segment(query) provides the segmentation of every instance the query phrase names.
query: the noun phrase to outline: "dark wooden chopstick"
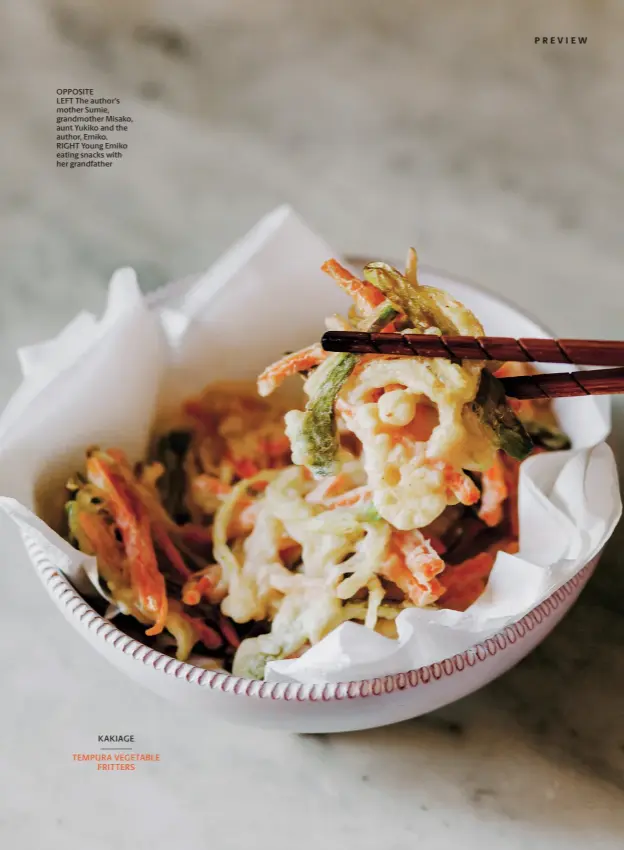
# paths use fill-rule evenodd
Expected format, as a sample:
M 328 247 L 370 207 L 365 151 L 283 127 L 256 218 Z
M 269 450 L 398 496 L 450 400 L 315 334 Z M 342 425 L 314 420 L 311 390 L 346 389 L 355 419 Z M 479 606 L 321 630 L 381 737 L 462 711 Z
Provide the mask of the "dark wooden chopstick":
M 624 368 L 612 368 L 599 370 L 564 373 L 543 373 L 525 376 L 507 377 L 501 379 L 507 396 L 519 399 L 574 397 L 590 395 L 607 395 L 624 393 Z
M 601 366 L 624 366 L 624 342 L 595 340 L 514 338 L 502 337 L 439 336 L 423 334 L 374 333 L 341 330 L 326 332 L 322 338 L 322 346 L 326 351 L 433 357 L 438 357 L 456 360 L 484 360 L 561 363 Z
M 376 333 L 339 330 L 326 332 L 321 339 L 325 351 L 443 358 L 455 361 L 468 360 L 563 363 L 580 365 L 621 367 L 598 370 L 507 377 L 501 379 L 508 396 L 521 399 L 551 398 L 624 393 L 624 342 L 590 340 L 494 337 L 440 336 L 423 334 Z

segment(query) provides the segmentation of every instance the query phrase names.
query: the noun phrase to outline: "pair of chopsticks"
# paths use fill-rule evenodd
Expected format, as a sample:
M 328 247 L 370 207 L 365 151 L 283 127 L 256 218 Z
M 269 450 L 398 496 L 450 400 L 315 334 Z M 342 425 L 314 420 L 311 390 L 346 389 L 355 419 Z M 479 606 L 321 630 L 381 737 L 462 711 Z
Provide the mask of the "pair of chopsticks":
M 484 360 L 526 362 L 563 363 L 579 365 L 621 367 L 596 370 L 509 377 L 501 379 L 508 396 L 520 399 L 551 398 L 624 393 L 624 341 L 612 341 L 494 337 L 440 336 L 421 334 L 377 333 L 339 330 L 326 332 L 322 338 L 322 346 L 325 351 L 443 358 L 458 362 L 462 360 Z

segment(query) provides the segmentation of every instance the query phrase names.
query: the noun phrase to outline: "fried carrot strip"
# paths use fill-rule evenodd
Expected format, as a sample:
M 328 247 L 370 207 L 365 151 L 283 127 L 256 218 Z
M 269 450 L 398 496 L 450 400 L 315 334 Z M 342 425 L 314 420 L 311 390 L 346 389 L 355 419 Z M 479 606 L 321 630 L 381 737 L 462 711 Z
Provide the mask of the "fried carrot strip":
M 445 481 L 448 489 L 458 500 L 461 503 L 465 505 L 472 505 L 479 501 L 481 495 L 479 489 L 470 477 L 463 472 L 455 470 L 452 466 L 441 461 L 434 461 L 427 464 L 433 468 L 439 469 L 443 472 Z
M 445 569 L 445 563 L 434 550 L 430 542 L 417 530 L 403 532 L 394 532 L 388 556 L 382 565 L 380 574 L 398 586 L 415 606 L 422 607 L 432 604 L 443 594 L 445 589 L 436 577 Z
M 154 625 L 146 631 L 147 636 L 162 633 L 167 618 L 168 608 L 164 576 L 159 571 L 151 533 L 149 516 L 144 506 L 122 478 L 115 473 L 100 455 L 92 454 L 87 461 L 87 471 L 90 479 L 106 493 L 111 512 L 121 533 L 130 569 L 130 578 L 132 587 L 137 594 L 144 612 L 156 618 Z
M 192 576 L 182 588 L 182 601 L 186 604 L 191 606 L 199 603 L 204 595 L 208 599 L 210 593 L 213 589 L 213 583 L 207 576 L 202 575 L 198 577 Z
M 396 584 L 416 607 L 423 607 L 436 601 L 444 590 L 438 581 L 434 579 L 427 586 L 418 581 L 405 564 L 404 559 L 394 551 L 384 562 L 379 571 L 380 575 Z
M 330 259 L 321 266 L 321 270 L 331 276 L 346 293 L 352 297 L 358 310 L 365 315 L 370 313 L 372 309 L 380 305 L 385 299 L 385 295 L 373 285 L 356 277 L 334 259 Z
M 107 526 L 100 516 L 82 510 L 78 520 L 82 529 L 98 558 L 98 565 L 104 577 L 108 582 L 113 581 L 120 586 L 127 584 L 128 579 L 123 561 L 123 556 L 119 549 L 119 545 L 115 540 L 113 530 Z
M 483 475 L 482 480 L 481 505 L 478 513 L 478 517 L 490 527 L 494 527 L 502 522 L 503 516 L 503 504 L 508 496 L 508 489 L 505 477 L 505 471 L 498 453 L 493 464 Z
M 192 574 L 182 587 L 181 596 L 183 602 L 188 605 L 197 605 L 203 597 L 213 604 L 220 602 L 227 591 L 221 585 L 221 570 L 218 564 L 213 563 Z
M 469 476 L 462 472 L 457 472 L 450 470 L 445 475 L 448 487 L 459 502 L 465 505 L 473 505 L 479 500 L 480 496 L 479 489 Z
M 443 571 L 446 565 L 433 546 L 432 541 L 427 539 L 419 530 L 415 529 L 410 531 L 396 531 L 393 536 L 394 540 L 404 557 L 406 565 L 415 576 L 422 577 L 426 582 L 430 582 L 437 575 Z
M 319 365 L 328 355 L 317 342 L 316 343 L 308 347 L 288 355 L 267 367 L 260 375 L 257 380 L 257 386 L 259 395 L 264 397 L 269 395 L 278 388 L 285 379 L 300 372 L 305 371 Z

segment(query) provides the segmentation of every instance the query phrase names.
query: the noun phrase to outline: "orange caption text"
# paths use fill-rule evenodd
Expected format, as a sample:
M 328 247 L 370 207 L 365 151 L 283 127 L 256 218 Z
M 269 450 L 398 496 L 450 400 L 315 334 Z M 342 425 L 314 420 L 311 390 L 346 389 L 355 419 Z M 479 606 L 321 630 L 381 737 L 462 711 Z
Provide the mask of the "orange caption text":
M 127 770 L 134 771 L 136 768 L 136 763 L 155 762 L 160 762 L 160 754 L 154 753 L 145 753 L 122 752 L 118 753 L 72 753 L 73 762 L 88 762 L 94 764 L 98 771 L 104 771 Z

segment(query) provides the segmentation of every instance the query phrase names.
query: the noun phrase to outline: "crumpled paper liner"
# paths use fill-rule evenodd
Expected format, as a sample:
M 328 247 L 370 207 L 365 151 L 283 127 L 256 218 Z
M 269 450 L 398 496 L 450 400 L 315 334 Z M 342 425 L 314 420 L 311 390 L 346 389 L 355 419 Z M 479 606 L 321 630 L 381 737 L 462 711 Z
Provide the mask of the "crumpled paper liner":
M 13 519 L 25 541 L 36 540 L 54 564 L 86 595 L 100 592 L 94 560 L 76 551 L 52 529 L 60 528 L 65 478 L 82 466 L 89 445 L 120 446 L 135 460 L 143 455 L 153 423 L 213 380 L 251 379 L 285 351 L 301 347 L 320 336 L 325 315 L 348 310 L 349 300 L 318 269 L 334 252 L 285 206 L 266 217 L 205 274 L 144 298 L 131 268 L 117 271 L 110 282 L 108 305 L 101 321 L 82 311 L 55 339 L 18 351 L 24 379 L 0 418 L 0 507 Z M 326 682 L 370 678 L 419 667 L 463 651 L 520 618 L 565 583 L 605 545 L 621 513 L 615 460 L 604 441 L 610 430 L 609 405 L 605 399 L 582 398 L 557 402 L 557 412 L 575 447 L 572 451 L 538 455 L 523 464 L 520 482 L 520 555 L 499 554 L 485 594 L 466 612 L 408 608 L 397 619 L 399 638 L 395 642 L 352 622 L 344 624 L 298 659 L 270 663 L 266 678 L 275 681 Z M 533 322 L 482 291 L 424 270 L 420 280 L 447 289 L 474 311 L 490 334 L 517 336 L 546 336 Z

